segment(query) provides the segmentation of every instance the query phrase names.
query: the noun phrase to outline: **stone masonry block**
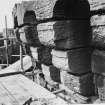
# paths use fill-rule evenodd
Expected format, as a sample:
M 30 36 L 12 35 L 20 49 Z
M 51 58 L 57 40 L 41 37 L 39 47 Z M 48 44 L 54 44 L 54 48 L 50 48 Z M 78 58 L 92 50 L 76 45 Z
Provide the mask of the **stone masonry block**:
M 53 66 L 54 65 L 47 66 L 43 64 L 42 65 L 42 71 L 45 76 L 50 78 L 52 81 L 60 83 L 60 70 Z
M 92 72 L 104 75 L 105 77 L 105 51 L 98 50 L 94 50 L 93 54 L 92 55 Z
M 67 51 L 53 50 L 52 50 L 51 54 L 52 52 L 52 62 L 54 66 L 60 69 L 62 69 L 75 74 L 79 74 L 86 73 L 91 71 L 91 59 L 92 49 L 90 48 L 79 48 L 81 49 L 76 49 Z
M 105 102 L 105 76 L 98 74 L 95 73 L 94 76 L 94 82 L 96 87 L 98 91 L 98 95 L 100 100 Z
M 67 20 L 69 21 L 57 21 L 42 23 L 37 25 L 38 36 L 41 44 L 46 45 L 44 46 L 49 46 L 53 48 L 53 47 L 57 49 L 63 49 L 63 50 L 75 48 L 86 46 L 90 45 L 92 37 L 91 32 L 90 25 L 90 21 L 86 20 L 69 20 L 71 21 Z
M 61 73 L 61 83 L 62 83 L 69 89 L 84 96 L 93 96 L 95 93 L 94 89 L 95 91 L 94 87 L 93 78 L 93 74 L 92 73 L 88 73 L 84 75 L 79 76 L 73 75 L 69 73 L 66 71 L 62 70 Z

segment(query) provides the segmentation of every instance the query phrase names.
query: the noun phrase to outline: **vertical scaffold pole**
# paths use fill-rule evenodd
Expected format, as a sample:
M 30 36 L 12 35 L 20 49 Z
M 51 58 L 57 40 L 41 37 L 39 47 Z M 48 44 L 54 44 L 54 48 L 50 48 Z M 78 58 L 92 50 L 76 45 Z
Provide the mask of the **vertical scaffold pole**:
M 20 45 L 20 56 L 21 68 L 22 72 L 24 72 L 23 63 L 23 52 L 22 45 Z
M 9 62 L 8 53 L 8 39 L 7 26 L 7 17 L 5 15 L 5 38 L 6 36 L 5 44 L 6 50 L 6 54 L 7 66 L 9 66 Z

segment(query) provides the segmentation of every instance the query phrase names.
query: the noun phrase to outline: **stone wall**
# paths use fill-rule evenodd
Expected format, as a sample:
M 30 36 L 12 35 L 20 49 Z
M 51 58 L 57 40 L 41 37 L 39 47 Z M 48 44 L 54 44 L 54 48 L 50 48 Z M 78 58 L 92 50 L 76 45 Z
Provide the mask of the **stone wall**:
M 92 55 L 92 71 L 94 74 L 94 83 L 98 93 L 99 97 L 101 101 L 105 101 L 105 84 L 104 79 L 105 81 L 105 76 L 104 74 L 105 70 L 104 66 L 105 60 L 104 61 L 105 57 L 105 48 L 104 50 L 105 44 L 105 33 L 104 35 L 105 31 L 105 1 L 103 0 L 90 0 L 92 15 L 91 20 L 92 32 L 93 38 L 92 47 L 93 45 L 95 49 Z
M 99 93 L 104 94 L 98 86 L 96 82 L 102 80 L 104 81 L 104 56 L 105 52 L 100 50 L 104 50 L 105 43 L 104 39 L 105 35 L 104 36 L 104 31 L 105 15 L 104 17 L 105 12 L 104 9 L 105 5 L 105 1 L 103 0 L 89 0 L 89 4 L 87 0 L 33 0 L 35 1 L 27 2 L 23 2 L 20 4 L 16 4 L 13 10 L 14 21 L 14 25 L 16 22 L 15 28 L 18 27 L 20 32 L 20 38 L 19 38 L 22 42 L 22 43 L 26 44 L 30 47 L 30 51 L 33 57 L 38 63 L 46 81 L 53 86 L 57 84 L 64 84 L 68 89 L 72 90 L 76 93 L 80 94 L 87 97 L 95 95 L 95 87 L 96 85 L 96 90 L 98 90 L 99 98 L 104 100 Z M 22 23 L 24 27 L 20 28 L 19 25 L 22 25 Z M 102 90 L 104 91 L 104 84 Z M 92 59 L 91 61 L 91 57 L 92 55 Z M 101 77 L 102 75 L 102 79 L 100 79 Z M 25 24 L 28 23 L 30 24 Z M 98 76 L 96 75 L 99 74 Z

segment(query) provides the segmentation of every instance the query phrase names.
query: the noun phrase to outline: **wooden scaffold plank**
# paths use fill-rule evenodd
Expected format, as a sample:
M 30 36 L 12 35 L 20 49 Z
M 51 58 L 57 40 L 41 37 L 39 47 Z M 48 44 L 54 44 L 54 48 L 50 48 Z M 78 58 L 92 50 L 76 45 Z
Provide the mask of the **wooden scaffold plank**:
M 20 74 L 18 75 L 6 77 L 1 77 L 0 80 L 0 104 L 7 105 L 24 105 L 24 104 L 28 99 L 32 98 L 34 101 L 34 103 L 38 103 L 36 105 L 39 103 L 40 100 L 40 105 L 43 105 L 41 104 L 46 103 L 46 105 L 67 105 L 67 102 L 66 102 L 58 97 L 56 97 L 56 96 L 45 89 L 37 84 L 33 82 L 24 76 Z

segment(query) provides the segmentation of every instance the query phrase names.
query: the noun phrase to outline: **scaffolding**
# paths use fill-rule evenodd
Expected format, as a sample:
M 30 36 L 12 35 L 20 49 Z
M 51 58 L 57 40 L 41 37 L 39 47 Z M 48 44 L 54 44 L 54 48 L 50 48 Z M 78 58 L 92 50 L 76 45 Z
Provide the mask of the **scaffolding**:
M 2 67 L 2 65 L 9 66 L 10 65 L 9 63 L 9 59 L 8 55 L 9 57 L 8 50 L 9 50 L 8 47 L 12 45 L 8 45 L 8 40 L 11 39 L 15 39 L 17 37 L 9 37 L 7 38 L 0 38 L 0 42 L 2 40 L 6 41 L 4 42 L 7 44 L 1 47 L 2 49 L 6 49 L 5 52 L 6 50 L 5 54 L 6 52 L 6 64 L 0 64 Z M 20 56 L 21 64 L 22 69 L 23 69 L 23 65 L 22 62 L 23 56 L 26 56 L 24 55 L 23 55 L 22 46 L 20 44 L 19 48 L 20 46 L 20 55 L 16 55 L 11 55 L 11 57 L 19 57 Z M 0 56 L 4 56 L 2 55 L 0 55 Z
M 8 41 L 11 39 L 16 39 L 16 37 L 9 37 L 7 31 L 8 31 L 7 26 L 7 17 L 5 15 L 5 37 L 4 38 L 0 38 L 0 42 L 2 39 L 4 42 L 4 46 L 1 47 L 4 48 L 6 52 L 5 51 L 6 57 L 6 64 L 0 64 L 0 66 L 4 66 L 8 67 L 10 65 L 9 62 L 9 51 L 8 46 L 9 48 Z M 15 55 L 11 55 L 11 57 L 19 57 L 20 56 L 21 66 L 22 71 L 23 69 L 23 56 L 26 56 L 24 55 L 23 55 L 22 46 L 20 44 L 20 55 Z M 2 55 L 0 55 L 0 56 L 4 56 Z M 10 46 L 11 46 L 11 45 L 10 44 Z

